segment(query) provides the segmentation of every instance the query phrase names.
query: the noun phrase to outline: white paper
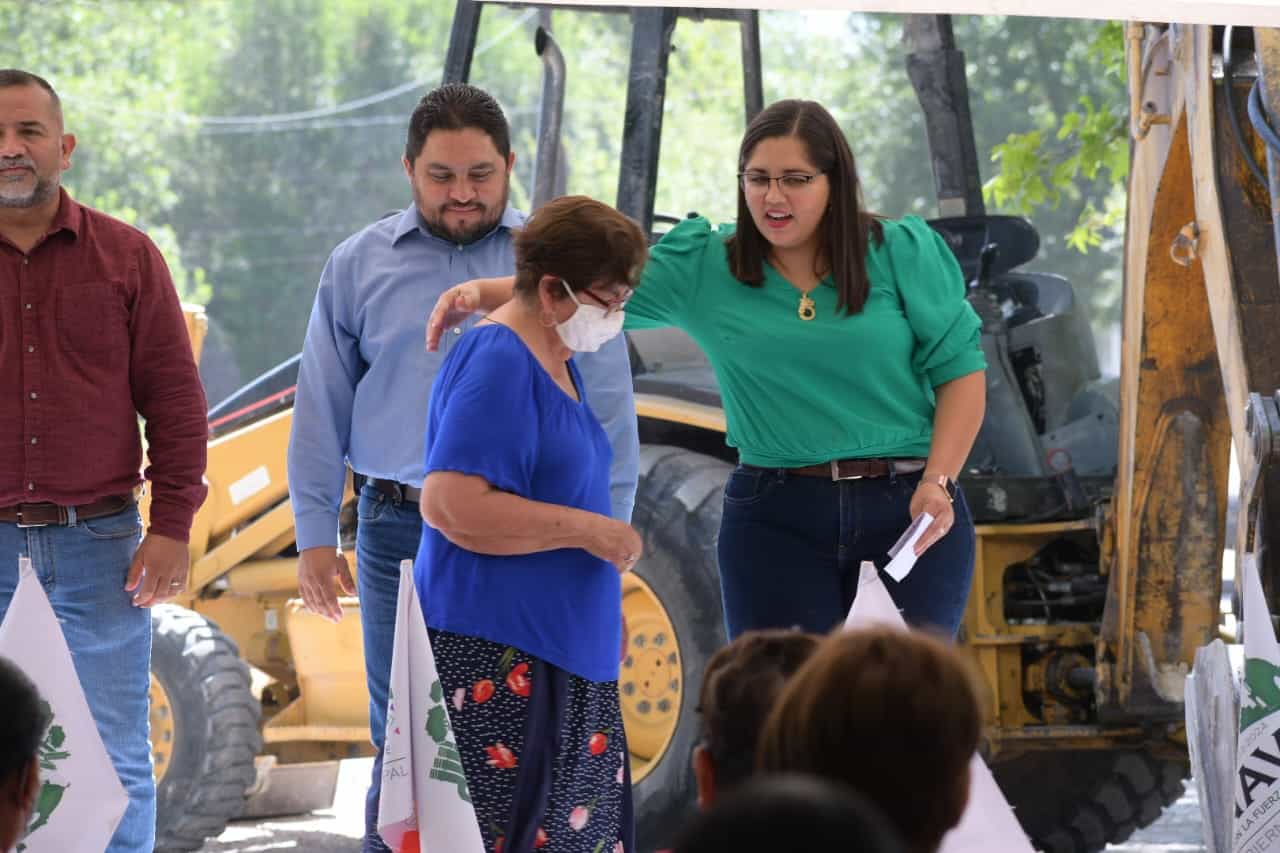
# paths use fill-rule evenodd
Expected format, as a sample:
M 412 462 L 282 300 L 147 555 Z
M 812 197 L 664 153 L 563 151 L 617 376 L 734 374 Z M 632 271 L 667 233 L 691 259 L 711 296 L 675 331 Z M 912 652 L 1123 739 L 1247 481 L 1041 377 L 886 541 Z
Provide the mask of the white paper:
M 970 797 L 960 823 L 944 837 L 938 853 L 1033 853 L 1032 847 L 985 762 L 976 753 L 970 761 Z M 845 630 L 882 625 L 908 630 L 906 624 L 879 576 L 874 564 L 868 561 L 861 564 L 858 591 L 845 623 Z
M 901 582 L 915 565 L 918 558 L 913 548 L 935 518 L 927 512 L 922 512 L 908 527 L 899 539 L 889 551 L 890 561 L 885 568 L 885 572 L 896 581 Z
M 128 805 L 128 798 L 104 746 L 82 690 L 66 640 L 51 605 L 28 558 L 19 558 L 19 582 L 0 629 L 0 654 L 9 659 L 33 681 L 54 715 L 41 746 L 41 789 L 31 827 L 37 827 L 23 841 L 26 853 L 103 853 Z
M 484 853 L 483 841 L 462 768 L 450 719 L 449 698 L 444 696 L 413 578 L 413 560 L 402 561 L 386 727 L 378 824 L 379 833 L 395 853 Z

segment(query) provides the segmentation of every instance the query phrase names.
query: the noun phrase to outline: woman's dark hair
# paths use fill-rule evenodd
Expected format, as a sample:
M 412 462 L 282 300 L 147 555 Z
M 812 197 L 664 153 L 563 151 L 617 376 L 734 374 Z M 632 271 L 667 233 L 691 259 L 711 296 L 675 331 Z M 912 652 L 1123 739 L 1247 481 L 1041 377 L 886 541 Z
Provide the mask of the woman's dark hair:
M 633 287 L 637 286 L 640 272 L 647 255 L 648 244 L 642 231 L 636 223 L 610 206 L 585 196 L 565 196 L 546 203 L 532 214 L 514 239 L 515 269 L 515 293 L 527 298 L 535 294 L 542 277 L 548 275 L 565 280 L 573 291 L 583 290 L 598 282 L 623 283 Z
M 0 729 L 0 783 L 6 783 L 19 773 L 25 772 L 32 761 L 37 759 L 40 746 L 51 719 L 49 706 L 44 702 L 32 681 L 14 664 L 6 658 L 0 657 L 0 707 L 5 708 L 6 722 Z
M 504 161 L 508 159 L 510 152 L 510 132 L 507 120 L 500 106 L 492 96 L 478 87 L 461 83 L 447 83 L 429 92 L 419 101 L 410 118 L 404 158 L 411 164 L 416 160 L 429 134 L 437 130 L 461 130 L 470 128 L 480 130 L 489 137 Z
M 828 269 L 814 269 L 817 274 L 830 272 L 838 293 L 837 310 L 843 309 L 850 315 L 860 312 L 866 301 L 870 286 L 866 269 L 866 258 L 872 237 L 878 242 L 882 239 L 881 225 L 876 217 L 862 209 L 860 185 L 852 152 L 839 126 L 827 110 L 818 102 L 801 100 L 783 100 L 770 105 L 750 122 L 740 145 L 738 171 L 744 170 L 757 145 L 764 139 L 794 137 L 802 142 L 813 165 L 827 177 L 830 192 L 828 208 L 819 227 L 819 264 L 826 261 Z M 740 180 L 737 189 L 738 209 L 736 231 L 726 242 L 729 266 L 735 278 L 750 286 L 760 286 L 764 279 L 763 265 L 770 251 L 770 244 L 757 227 L 750 213 Z
M 840 783 L 802 775 L 785 774 L 751 780 L 690 821 L 674 846 L 674 853 L 775 853 L 779 851 L 845 851 L 849 853 L 902 853 L 905 849 L 886 819 L 863 797 Z
M 982 720 L 972 666 L 953 645 L 922 632 L 880 626 L 832 634 L 786 684 L 763 728 L 757 754 L 757 770 L 764 773 L 799 772 L 844 782 L 869 799 L 890 819 L 913 853 L 934 853 L 947 832 L 960 821 L 969 796 L 969 765 L 979 742 Z
M 788 678 L 797 671 L 819 645 L 820 637 L 799 631 L 774 629 L 745 632 L 731 643 L 717 650 L 706 665 L 700 690 L 698 709 L 701 721 L 701 739 L 714 764 L 717 791 L 726 791 L 744 782 L 754 771 L 757 742 L 764 722 Z

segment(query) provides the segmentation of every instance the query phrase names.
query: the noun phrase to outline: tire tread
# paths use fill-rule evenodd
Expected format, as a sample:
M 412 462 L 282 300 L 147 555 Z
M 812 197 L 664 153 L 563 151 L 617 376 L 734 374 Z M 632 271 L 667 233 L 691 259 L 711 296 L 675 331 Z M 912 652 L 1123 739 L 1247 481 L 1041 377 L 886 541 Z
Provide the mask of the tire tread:
M 174 687 L 199 691 L 199 702 L 204 715 L 204 751 L 195 767 L 190 768 L 190 786 L 179 815 L 158 815 L 156 853 L 189 853 L 200 849 L 207 839 L 220 835 L 228 823 L 243 811 L 246 793 L 256 778 L 254 761 L 263 746 L 259 726 L 262 709 L 251 693 L 249 671 L 235 643 L 202 615 L 170 604 L 153 608 L 154 644 L 176 649 L 185 668 L 183 685 L 164 684 L 175 704 Z

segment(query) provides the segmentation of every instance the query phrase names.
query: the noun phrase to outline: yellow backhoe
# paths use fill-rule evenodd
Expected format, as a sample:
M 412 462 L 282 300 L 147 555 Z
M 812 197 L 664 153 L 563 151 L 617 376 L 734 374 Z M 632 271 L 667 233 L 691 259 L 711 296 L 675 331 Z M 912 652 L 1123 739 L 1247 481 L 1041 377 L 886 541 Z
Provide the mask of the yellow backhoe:
M 964 62 L 945 15 L 915 15 L 907 21 L 908 67 L 926 113 L 942 217 L 935 222 L 969 277 L 989 365 L 989 415 L 961 480 L 978 522 L 977 570 L 960 638 L 987 678 L 984 754 L 1037 846 L 1054 853 L 1094 852 L 1151 822 L 1182 791 L 1188 768 L 1182 692 L 1197 649 L 1219 635 L 1224 546 L 1258 559 L 1269 592 L 1280 576 L 1265 534 L 1280 499 L 1280 410 L 1280 295 L 1273 213 L 1280 195 L 1279 149 L 1267 146 L 1268 116 L 1280 116 L 1280 29 L 1280 13 L 1253 3 L 1055 2 L 1023 4 L 1047 14 L 1172 14 L 1201 23 L 1128 25 L 1132 153 L 1126 244 L 1123 348 L 1118 382 L 1103 378 L 1070 282 L 1034 268 L 1039 236 L 1026 220 L 984 212 L 963 87 Z M 152 730 L 160 789 L 159 850 L 193 850 L 234 816 L 303 810 L 328 803 L 337 759 L 370 753 L 357 600 L 336 626 L 302 610 L 297 596 L 293 522 L 287 493 L 285 457 L 297 360 L 280 366 L 211 410 L 207 500 L 193 526 L 190 594 L 155 611 Z M 630 337 L 643 458 L 634 522 L 646 539 L 645 557 L 625 581 L 624 604 L 633 635 L 620 686 L 633 761 L 642 852 L 656 848 L 693 802 L 687 759 L 695 736 L 695 692 L 706 657 L 723 641 L 714 547 L 723 483 L 731 467 L 718 392 L 704 358 L 678 334 L 644 333 Z M 699 10 L 618 6 L 631 19 L 633 40 L 617 205 L 651 230 L 659 148 L 672 30 L 680 15 L 741 22 L 746 115 L 762 108 L 758 19 L 751 8 Z M 458 0 L 444 79 L 467 80 L 483 3 Z M 1009 11 L 996 0 L 849 2 L 840 6 L 873 11 Z M 1227 529 L 1228 465 L 1233 441 L 1251 491 L 1238 532 Z M 558 139 L 539 140 L 539 187 L 552 194 Z M 550 78 L 563 77 L 553 37 L 543 29 L 537 48 Z M 347 511 L 341 536 L 350 549 L 356 519 Z M 201 314 L 192 311 L 193 344 L 201 341 Z

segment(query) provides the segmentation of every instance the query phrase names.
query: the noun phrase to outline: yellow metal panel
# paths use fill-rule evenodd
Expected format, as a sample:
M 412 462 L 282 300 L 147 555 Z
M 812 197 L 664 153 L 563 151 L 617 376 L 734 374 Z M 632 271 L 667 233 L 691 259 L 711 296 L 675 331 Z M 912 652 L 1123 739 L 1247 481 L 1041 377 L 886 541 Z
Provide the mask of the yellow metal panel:
M 638 417 L 683 424 L 721 433 L 725 433 L 725 420 L 723 411 L 719 408 L 656 395 L 637 393 L 635 397 L 636 409 Z
M 283 597 L 275 601 L 256 597 L 246 597 L 225 594 L 216 598 L 198 599 L 191 603 L 191 608 L 212 621 L 238 645 L 243 660 L 272 677 L 293 680 L 293 665 L 287 637 L 280 628 L 280 612 L 285 601 Z
M 260 551 L 267 543 L 278 540 L 285 531 L 292 530 L 294 521 L 290 503 L 286 501 L 237 531 L 235 536 L 228 538 L 193 564 L 191 586 L 197 590 Z
M 1139 713 L 1158 711 L 1172 713 L 1181 699 L 1182 670 L 1192 662 L 1195 649 L 1215 636 L 1226 498 L 1230 430 L 1203 270 L 1196 258 L 1174 258 L 1170 247 L 1196 215 L 1186 116 L 1175 99 L 1172 130 L 1157 127 L 1136 147 L 1130 197 L 1129 240 L 1122 376 L 1120 466 L 1113 509 L 1116 532 L 1109 607 L 1097 656 L 1116 665 L 1101 669 L 1100 699 Z
M 247 561 L 234 567 L 225 575 L 226 592 L 238 596 L 251 596 L 270 593 L 287 593 L 292 597 L 296 596 L 298 587 L 297 572 L 298 562 L 297 558 L 289 557 L 276 559 Z
M 356 598 L 340 598 L 344 613 L 342 619 L 335 624 L 304 609 L 300 601 L 292 600 L 284 613 L 284 627 L 294 654 L 294 662 L 303 705 L 300 723 L 309 726 L 363 727 L 367 733 L 368 719 L 368 698 L 365 676 L 359 605 Z
M 204 307 L 199 305 L 184 303 L 182 308 L 194 358 L 198 365 L 202 352 L 202 348 L 208 329 L 208 321 L 206 312 Z
M 218 438 L 210 443 L 208 467 L 209 491 L 206 508 L 212 510 L 214 521 L 211 532 L 214 538 L 223 536 L 287 497 L 287 448 L 293 413 L 288 409 Z

